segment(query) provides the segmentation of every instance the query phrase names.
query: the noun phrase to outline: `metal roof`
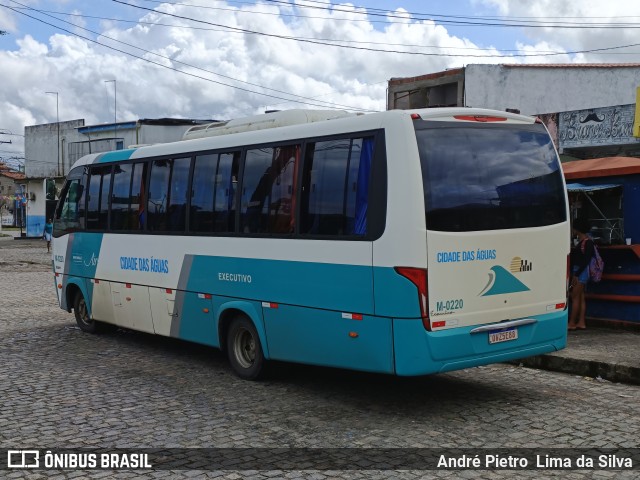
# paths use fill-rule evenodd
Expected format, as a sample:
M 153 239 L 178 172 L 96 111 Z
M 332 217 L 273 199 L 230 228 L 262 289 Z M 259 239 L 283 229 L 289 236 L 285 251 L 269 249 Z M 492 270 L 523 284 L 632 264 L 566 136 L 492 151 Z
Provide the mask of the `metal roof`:
M 585 185 L 580 183 L 572 182 L 566 184 L 567 191 L 572 192 L 590 192 L 609 189 L 618 188 L 623 185 L 617 184 L 607 184 Z
M 568 180 L 614 176 L 640 174 L 640 158 L 632 157 L 606 157 L 594 159 L 567 162 L 562 164 L 565 177 Z

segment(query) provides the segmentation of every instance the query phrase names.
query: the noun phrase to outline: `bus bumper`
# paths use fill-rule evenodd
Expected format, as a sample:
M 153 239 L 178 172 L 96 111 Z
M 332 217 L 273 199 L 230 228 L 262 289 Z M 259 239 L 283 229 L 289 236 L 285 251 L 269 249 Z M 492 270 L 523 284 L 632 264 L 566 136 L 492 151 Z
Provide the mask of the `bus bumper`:
M 567 339 L 567 310 L 531 317 L 538 321 L 532 324 L 518 327 L 518 339 L 490 344 L 488 332 L 474 334 L 470 333 L 476 326 L 455 328 L 433 332 L 425 331 L 421 319 L 394 319 L 394 334 L 395 374 L 402 376 L 413 376 L 444 372 L 517 359 L 556 351 L 565 348 Z

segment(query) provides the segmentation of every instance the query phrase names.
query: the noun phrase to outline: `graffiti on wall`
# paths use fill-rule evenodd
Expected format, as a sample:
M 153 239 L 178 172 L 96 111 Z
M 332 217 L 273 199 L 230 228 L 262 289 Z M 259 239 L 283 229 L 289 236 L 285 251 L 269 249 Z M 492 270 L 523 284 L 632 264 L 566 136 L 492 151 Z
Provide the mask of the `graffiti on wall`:
M 635 110 L 635 105 L 625 105 L 565 112 L 559 113 L 558 138 L 560 148 L 584 147 L 604 145 L 611 145 L 640 143 L 640 139 L 633 136 L 633 126 Z

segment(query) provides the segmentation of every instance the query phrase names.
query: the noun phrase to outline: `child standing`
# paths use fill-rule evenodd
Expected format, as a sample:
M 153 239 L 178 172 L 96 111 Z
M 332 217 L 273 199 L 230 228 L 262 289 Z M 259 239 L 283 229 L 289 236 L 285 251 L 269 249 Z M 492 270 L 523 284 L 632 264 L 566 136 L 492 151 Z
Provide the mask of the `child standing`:
M 586 318 L 586 305 L 585 292 L 586 286 L 589 280 L 589 265 L 595 252 L 594 244 L 592 239 L 586 234 L 590 230 L 588 222 L 584 219 L 579 218 L 573 221 L 572 232 L 577 237 L 578 242 L 571 252 L 571 270 L 572 274 L 570 286 L 572 307 L 568 327 L 569 330 L 582 330 L 586 329 L 585 316 Z

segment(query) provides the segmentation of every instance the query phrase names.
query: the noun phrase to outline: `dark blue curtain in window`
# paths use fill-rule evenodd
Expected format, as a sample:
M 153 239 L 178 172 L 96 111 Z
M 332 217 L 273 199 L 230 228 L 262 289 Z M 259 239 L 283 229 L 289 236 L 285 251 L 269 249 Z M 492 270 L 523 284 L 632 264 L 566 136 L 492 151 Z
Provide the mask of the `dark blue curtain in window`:
M 363 139 L 357 182 L 355 230 L 354 233 L 358 235 L 365 235 L 367 228 L 366 219 L 367 221 L 369 182 L 374 142 L 372 137 Z

